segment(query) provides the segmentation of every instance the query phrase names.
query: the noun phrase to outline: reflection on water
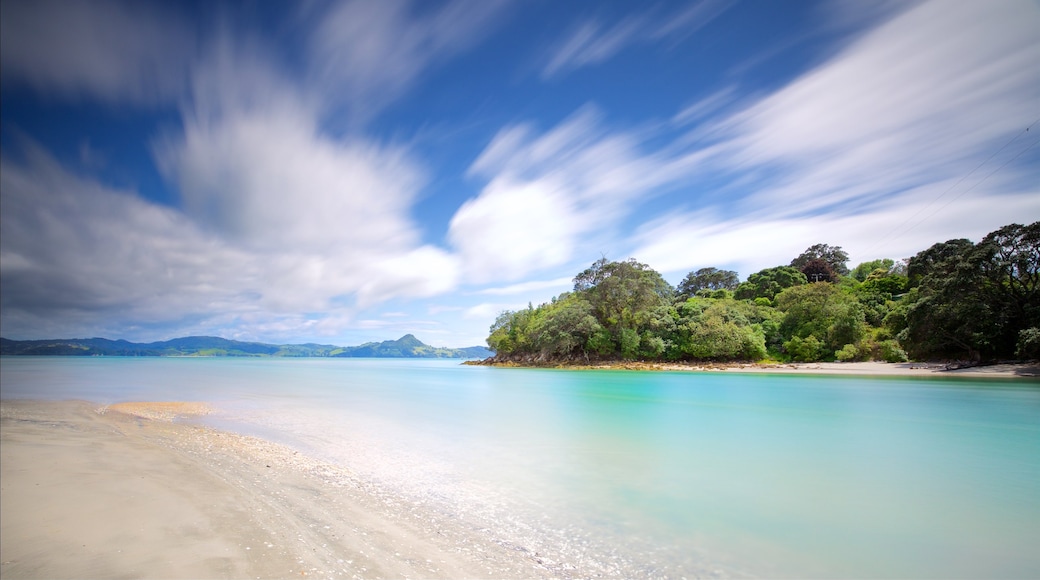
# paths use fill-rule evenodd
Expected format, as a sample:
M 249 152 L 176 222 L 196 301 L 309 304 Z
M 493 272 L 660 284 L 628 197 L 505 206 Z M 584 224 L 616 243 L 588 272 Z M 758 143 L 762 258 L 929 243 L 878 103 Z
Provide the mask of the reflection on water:
M 457 361 L 374 360 L 114 359 L 4 358 L 1 366 L 3 397 L 78 398 L 102 402 L 129 400 L 203 400 L 224 410 L 215 420 L 221 425 L 279 440 L 346 465 L 362 475 L 460 513 L 485 514 L 537 533 L 586 533 L 593 545 L 642 555 L 650 568 L 675 576 L 715 569 L 774 577 L 1040 577 L 1040 389 L 1036 383 L 958 380 L 506 369 L 460 366 Z

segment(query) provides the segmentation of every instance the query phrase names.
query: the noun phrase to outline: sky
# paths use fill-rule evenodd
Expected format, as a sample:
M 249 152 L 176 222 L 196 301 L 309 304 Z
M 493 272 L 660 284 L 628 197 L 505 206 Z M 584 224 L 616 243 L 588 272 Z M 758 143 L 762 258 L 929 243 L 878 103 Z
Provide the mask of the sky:
M 773 2 L 716 0 L 633 2 L 524 0 L 229 2 L 3 0 L 0 17 L 0 334 L 9 339 L 100 337 L 152 341 L 197 334 L 276 343 L 356 344 L 414 334 L 428 344 L 457 347 L 482 344 L 498 313 L 544 302 L 571 289 L 573 276 L 600 258 L 645 262 L 675 285 L 690 271 L 712 266 L 737 271 L 741 279 L 763 268 L 784 265 L 814 243 L 842 246 L 855 264 L 878 258 L 905 259 L 937 242 L 964 237 L 975 241 L 1003 225 L 1040 220 L 1040 1 Z

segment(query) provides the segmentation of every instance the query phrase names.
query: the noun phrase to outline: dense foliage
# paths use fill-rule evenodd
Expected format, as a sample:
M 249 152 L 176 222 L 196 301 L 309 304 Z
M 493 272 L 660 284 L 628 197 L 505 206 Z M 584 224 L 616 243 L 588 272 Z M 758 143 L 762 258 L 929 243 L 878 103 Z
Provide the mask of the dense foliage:
M 794 361 L 853 360 L 961 359 L 1034 358 L 1040 355 L 1040 221 L 1027 226 L 1012 224 L 990 234 L 977 244 L 961 239 L 933 245 L 905 262 L 883 259 L 865 262 L 849 270 L 847 255 L 840 247 L 817 243 L 788 264 L 753 273 L 742 283 L 735 272 L 709 267 L 690 272 L 674 290 L 657 271 L 635 260 L 616 262 L 601 259 L 574 278 L 574 289 L 543 305 L 502 313 L 491 327 L 488 344 L 498 359 L 529 362 L 586 361 L 610 359 L 728 361 L 773 359 Z

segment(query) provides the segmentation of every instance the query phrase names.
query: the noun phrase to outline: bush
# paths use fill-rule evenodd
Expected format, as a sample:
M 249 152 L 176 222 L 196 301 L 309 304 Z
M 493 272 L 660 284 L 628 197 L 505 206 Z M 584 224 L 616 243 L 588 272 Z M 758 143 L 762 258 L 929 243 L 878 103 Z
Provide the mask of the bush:
M 875 359 L 890 363 L 907 362 L 908 358 L 907 354 L 899 345 L 895 340 L 883 340 L 877 344 L 874 356 Z
M 860 360 L 861 353 L 859 347 L 853 344 L 847 344 L 834 354 L 838 360 L 844 362 L 848 362 Z
M 1040 328 L 1032 327 L 1020 331 L 1015 355 L 1022 359 L 1040 359 Z
M 791 357 L 795 362 L 814 362 L 820 360 L 824 355 L 824 348 L 822 343 L 812 334 L 805 338 L 794 337 L 783 345 L 784 349 Z

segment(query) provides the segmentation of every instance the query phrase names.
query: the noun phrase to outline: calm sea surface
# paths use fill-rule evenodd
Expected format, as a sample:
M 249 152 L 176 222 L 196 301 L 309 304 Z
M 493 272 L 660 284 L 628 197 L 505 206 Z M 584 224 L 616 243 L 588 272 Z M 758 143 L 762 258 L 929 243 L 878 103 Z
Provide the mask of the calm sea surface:
M 102 403 L 136 400 L 209 401 L 221 411 L 209 420 L 218 426 L 279 441 L 334 462 L 435 508 L 503 528 L 503 536 L 553 538 L 632 559 L 649 573 L 677 576 L 713 573 L 775 577 L 918 578 L 1040 578 L 1040 382 L 917 378 L 862 378 L 743 374 L 506 369 L 460 366 L 459 361 L 367 359 L 63 358 L 6 357 L 0 360 L 2 398 L 81 399 Z

